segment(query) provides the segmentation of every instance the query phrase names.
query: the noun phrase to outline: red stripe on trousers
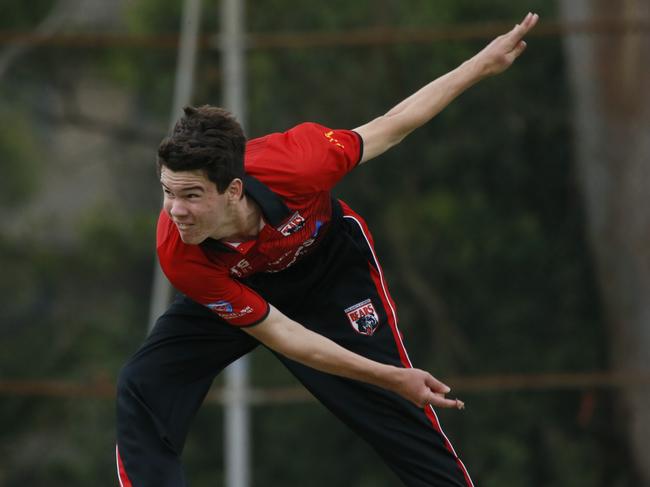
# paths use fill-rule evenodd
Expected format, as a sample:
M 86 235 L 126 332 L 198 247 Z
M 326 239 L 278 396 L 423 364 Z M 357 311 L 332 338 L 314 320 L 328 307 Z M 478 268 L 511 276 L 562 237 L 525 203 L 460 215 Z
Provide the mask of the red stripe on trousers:
M 132 484 L 124 468 L 123 463 L 116 444 L 116 457 L 118 473 L 118 477 L 120 482 L 121 487 L 132 487 Z
M 400 359 L 405 368 L 413 368 L 402 340 L 402 335 L 397 326 L 397 320 L 394 302 L 391 297 L 385 284 L 383 277 L 383 272 L 374 250 L 374 241 L 365 221 L 341 200 L 344 215 L 353 218 L 360 226 L 363 234 L 369 245 L 376 268 L 369 263 L 369 267 L 372 279 L 382 302 L 383 307 L 387 312 L 388 321 L 400 356 Z M 468 487 L 475 487 L 465 466 L 459 458 L 449 440 L 443 431 L 434 410 L 430 405 L 423 409 L 434 429 L 442 436 L 446 448 L 453 456 L 466 481 Z

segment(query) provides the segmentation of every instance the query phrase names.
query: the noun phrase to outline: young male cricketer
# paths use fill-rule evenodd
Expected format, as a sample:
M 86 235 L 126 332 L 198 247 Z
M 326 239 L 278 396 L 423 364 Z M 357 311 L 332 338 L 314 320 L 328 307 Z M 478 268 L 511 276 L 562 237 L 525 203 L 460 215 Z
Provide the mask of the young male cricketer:
M 351 131 L 330 129 L 314 123 L 303 123 L 289 130 L 246 141 L 239 125 L 226 111 L 215 107 L 185 108 L 185 114 L 159 148 L 158 162 L 165 203 L 157 227 L 157 248 L 162 269 L 181 295 L 160 318 L 146 342 L 124 367 L 118 380 L 116 453 L 120 483 L 125 487 L 177 487 L 185 485 L 180 458 L 189 425 L 215 377 L 225 366 L 261 344 L 271 349 L 290 371 L 334 414 L 369 443 L 407 487 L 472 486 L 472 481 L 439 424 L 432 406 L 463 409 L 462 401 L 444 397 L 451 389 L 424 371 L 412 368 L 398 329 L 395 308 L 373 248 L 373 240 L 363 219 L 343 202 L 331 198 L 331 187 L 354 167 L 380 155 L 437 114 L 457 96 L 483 78 L 505 71 L 527 47 L 522 37 L 536 25 L 539 16 L 528 14 L 523 21 L 462 65 L 425 86 L 380 117 Z

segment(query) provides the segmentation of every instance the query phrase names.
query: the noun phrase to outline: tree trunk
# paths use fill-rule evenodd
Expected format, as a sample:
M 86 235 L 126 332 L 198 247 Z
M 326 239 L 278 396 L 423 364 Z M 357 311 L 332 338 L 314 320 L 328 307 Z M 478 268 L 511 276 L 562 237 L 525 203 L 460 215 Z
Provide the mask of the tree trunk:
M 565 49 L 573 92 L 573 109 L 577 171 L 588 217 L 588 229 L 606 315 L 610 328 L 610 341 L 612 365 L 617 371 L 635 375 L 650 373 L 650 34 L 647 30 L 629 29 L 595 34 L 576 33 L 566 36 Z M 648 387 L 639 385 L 623 388 L 620 397 L 626 431 L 637 470 L 641 478 L 641 485 L 650 486 L 650 449 L 646 446 L 650 433 L 650 391 Z M 560 10 L 566 22 L 597 20 L 641 22 L 650 20 L 650 0 L 560 0 Z

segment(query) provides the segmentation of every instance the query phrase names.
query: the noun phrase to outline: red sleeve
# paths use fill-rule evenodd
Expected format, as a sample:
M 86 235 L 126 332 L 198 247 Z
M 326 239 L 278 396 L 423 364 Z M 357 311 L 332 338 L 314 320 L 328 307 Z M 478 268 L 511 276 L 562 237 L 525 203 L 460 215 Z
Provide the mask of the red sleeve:
M 246 161 L 246 172 L 272 185 L 273 188 L 287 194 L 300 194 L 331 190 L 339 180 L 354 168 L 362 158 L 363 148 L 361 136 L 352 130 L 333 129 L 314 123 L 308 122 L 296 126 L 286 132 L 273 134 L 249 142 L 247 146 Z
M 191 299 L 209 308 L 217 315 L 232 325 L 240 327 L 252 326 L 264 320 L 270 311 L 269 305 L 260 295 L 241 283 L 231 278 L 227 268 L 219 266 L 208 259 L 199 246 L 184 244 L 171 221 L 163 211 L 159 217 L 157 233 L 157 250 L 161 268 L 173 286 Z

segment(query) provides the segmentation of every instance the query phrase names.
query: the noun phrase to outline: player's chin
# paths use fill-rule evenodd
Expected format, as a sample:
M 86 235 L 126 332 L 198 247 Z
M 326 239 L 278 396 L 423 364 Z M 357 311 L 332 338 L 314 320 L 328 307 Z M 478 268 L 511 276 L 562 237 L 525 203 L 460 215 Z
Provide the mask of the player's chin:
M 201 236 L 194 234 L 180 232 L 180 237 L 183 242 L 184 243 L 190 245 L 197 245 L 201 243 L 206 238 Z

